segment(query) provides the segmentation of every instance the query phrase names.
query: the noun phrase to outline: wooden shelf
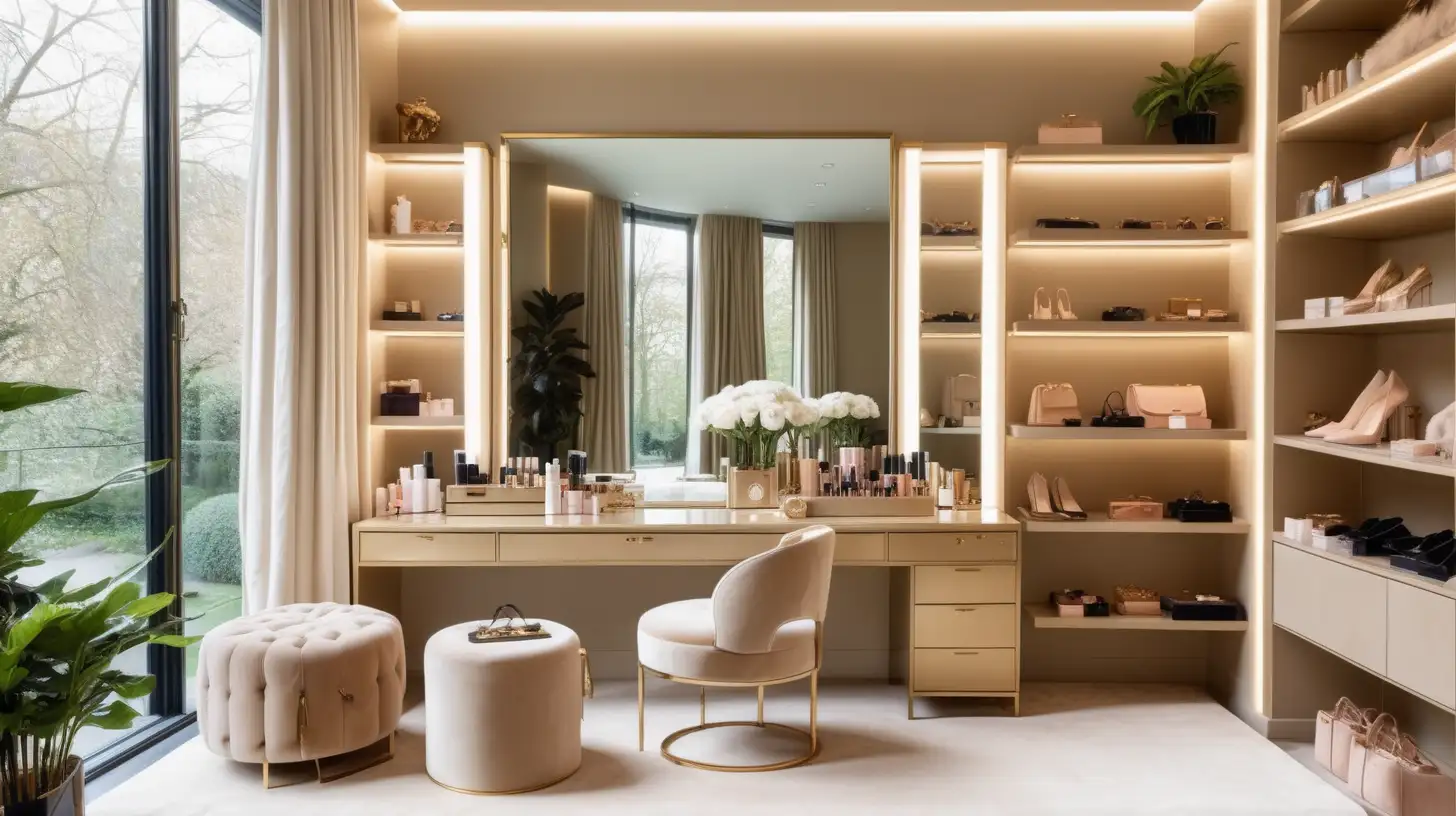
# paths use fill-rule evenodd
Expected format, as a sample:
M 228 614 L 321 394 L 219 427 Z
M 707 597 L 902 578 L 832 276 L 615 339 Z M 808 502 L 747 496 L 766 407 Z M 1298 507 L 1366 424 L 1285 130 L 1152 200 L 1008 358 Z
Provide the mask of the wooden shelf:
M 1274 445 L 1309 451 L 1369 464 L 1442 476 L 1456 479 L 1456 464 L 1438 457 L 1419 457 L 1412 459 L 1392 457 L 1387 444 L 1368 446 L 1343 445 L 1325 441 L 1321 439 L 1292 434 L 1280 434 L 1273 438 Z
M 1018 511 L 1026 532 L 1066 534 L 1086 534 L 1107 533 L 1130 534 L 1185 535 L 1233 534 L 1246 533 L 1252 528 L 1247 520 L 1237 518 L 1230 523 L 1187 523 L 1172 519 L 1141 521 L 1110 520 L 1104 512 L 1090 512 L 1088 519 L 1080 521 L 1046 521 L 1031 518 L 1023 508 Z
M 1283 121 L 1277 130 L 1280 141 L 1319 141 L 1380 143 L 1414 131 L 1424 122 L 1450 119 L 1456 106 L 1451 90 L 1456 81 L 1456 37 L 1446 39 L 1323 103 Z M 1362 0 L 1346 0 L 1355 4 Z
M 920 431 L 922 435 L 963 436 L 978 436 L 982 435 L 982 428 L 979 426 L 971 426 L 969 427 L 921 427 Z
M 373 427 L 422 429 L 427 428 L 464 428 L 464 416 L 457 415 L 444 417 L 430 416 L 375 416 L 371 423 Z
M 1126 229 L 1104 228 L 1095 229 L 1030 227 L 1016 232 L 1011 241 L 1011 246 L 1024 247 L 1220 247 L 1247 239 L 1247 231 L 1224 230 Z
M 922 252 L 981 252 L 981 238 L 977 236 L 939 235 L 937 236 L 920 236 L 920 248 Z
M 1138 321 L 1132 322 L 1098 321 L 1028 320 L 1013 322 L 1011 334 L 1017 336 L 1068 337 L 1092 336 L 1131 337 L 1208 337 L 1225 336 L 1242 333 L 1245 326 L 1236 322 L 1186 321 Z
M 1247 631 L 1248 621 L 1176 621 L 1164 616 L 1137 616 L 1113 614 L 1106 617 L 1060 617 L 1048 603 L 1029 603 L 1023 605 L 1024 612 L 1035 628 L 1058 629 L 1089 629 L 1205 632 L 1226 632 Z
M 1385 31 L 1399 19 L 1404 11 L 1406 0 L 1308 0 L 1283 18 L 1280 30 L 1287 33 L 1297 33 L 1335 31 Z
M 1280 223 L 1278 229 L 1281 234 L 1370 240 L 1391 239 L 1456 229 L 1456 174 L 1449 174 L 1395 191 Z
M 1235 441 L 1247 439 L 1247 431 L 1236 429 L 1182 430 L 1135 428 L 1109 428 L 1086 426 L 1075 427 L 1059 426 L 1034 426 L 1014 424 L 1008 428 L 1008 435 L 1015 438 L 1053 440 L 1107 440 L 1130 441 Z
M 463 235 L 459 233 L 421 233 L 400 235 L 383 233 L 370 233 L 369 241 L 386 246 L 404 246 L 463 247 Z
M 387 163 L 464 164 L 464 149 L 462 144 L 412 143 L 406 144 L 383 144 L 375 145 L 371 152 Z
M 1389 312 L 1376 312 L 1337 317 L 1281 320 L 1275 322 L 1276 331 L 1325 334 L 1385 334 L 1451 331 L 1456 323 L 1456 304 L 1440 304 Z
M 464 321 L 450 321 L 428 320 L 415 321 L 401 320 L 376 320 L 371 323 L 371 331 L 386 336 L 418 336 L 463 337 L 464 331 Z
M 1013 157 L 1013 163 L 1020 164 L 1227 164 L 1246 151 L 1242 145 L 1029 145 L 1018 148 Z
M 920 337 L 925 338 L 979 338 L 981 334 L 981 326 L 980 322 L 960 323 L 929 322 L 920 324 Z
M 1456 598 L 1456 580 L 1450 583 L 1425 577 L 1418 574 L 1390 566 L 1388 556 L 1356 556 L 1327 551 L 1295 540 L 1274 532 L 1271 537 L 1273 542 L 1346 566 L 1449 597 Z

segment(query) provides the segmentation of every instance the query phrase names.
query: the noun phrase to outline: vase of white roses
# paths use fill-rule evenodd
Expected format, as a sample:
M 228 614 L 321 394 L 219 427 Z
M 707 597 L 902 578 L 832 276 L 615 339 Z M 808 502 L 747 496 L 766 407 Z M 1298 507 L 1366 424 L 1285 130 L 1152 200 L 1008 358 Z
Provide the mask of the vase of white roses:
M 779 444 L 786 434 L 814 426 L 819 420 L 817 409 L 805 402 L 793 388 L 781 382 L 761 380 L 729 387 L 703 401 L 696 412 L 695 421 L 699 427 L 729 440 L 733 451 L 729 476 L 728 507 L 733 508 L 777 507 L 779 483 L 776 465 Z
M 840 467 L 847 475 L 850 468 L 857 469 L 859 478 L 865 478 L 865 465 L 868 459 L 867 450 L 870 444 L 869 420 L 880 417 L 878 404 L 870 396 L 845 392 L 833 392 L 820 397 L 815 401 L 821 415 L 820 426 L 828 434 L 830 442 L 838 449 Z

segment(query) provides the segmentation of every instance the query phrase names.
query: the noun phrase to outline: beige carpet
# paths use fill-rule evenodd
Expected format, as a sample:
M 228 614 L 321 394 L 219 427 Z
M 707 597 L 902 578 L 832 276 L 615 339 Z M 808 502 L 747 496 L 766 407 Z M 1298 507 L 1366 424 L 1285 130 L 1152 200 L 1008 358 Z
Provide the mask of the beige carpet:
M 352 777 L 320 786 L 311 782 L 264 792 L 257 768 L 224 762 L 195 739 L 87 807 L 90 816 L 268 814 L 540 814 L 598 816 L 604 813 L 703 816 L 707 814 L 1118 814 L 1174 814 L 1361 815 L 1361 809 L 1196 689 L 1162 686 L 1035 685 L 1026 689 L 1021 718 L 991 715 L 953 704 L 950 718 L 906 720 L 903 688 L 880 685 L 827 686 L 821 697 L 822 755 L 810 766 L 768 774 L 721 774 L 678 767 L 657 756 L 656 743 L 673 730 L 697 722 L 697 697 L 659 682 L 649 687 L 647 753 L 636 751 L 635 684 L 603 683 L 586 711 L 583 767 L 571 779 L 551 789 L 515 797 L 478 797 L 454 793 L 434 785 L 424 774 L 423 706 L 411 708 L 400 730 L 396 759 Z M 708 732 L 678 743 L 685 754 L 715 751 L 763 760 L 784 746 L 718 737 Z M 769 694 L 768 718 L 800 725 L 807 721 L 805 690 L 789 689 Z M 752 718 L 753 696 L 716 692 L 709 700 L 709 719 Z M 935 702 L 916 712 L 930 715 Z

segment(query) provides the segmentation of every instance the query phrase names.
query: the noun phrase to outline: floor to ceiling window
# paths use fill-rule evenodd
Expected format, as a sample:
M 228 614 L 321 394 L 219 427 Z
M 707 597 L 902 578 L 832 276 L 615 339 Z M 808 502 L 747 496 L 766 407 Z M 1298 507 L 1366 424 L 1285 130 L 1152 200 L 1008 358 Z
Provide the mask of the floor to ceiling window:
M 793 227 L 765 224 L 763 240 L 763 291 L 766 375 L 768 379 L 794 385 L 794 324 L 796 318 Z
M 259 0 L 0 0 L 0 264 L 0 378 L 79 387 L 85 394 L 0 418 L 0 489 L 35 488 L 52 497 L 79 492 L 146 458 L 175 460 L 174 474 L 106 491 L 89 502 L 53 514 L 21 542 L 46 562 L 21 576 L 31 583 L 72 568 L 76 584 L 121 573 L 174 529 L 187 552 L 187 585 L 168 585 L 166 563 L 139 575 L 147 590 L 187 593 L 185 614 L 204 616 L 188 627 L 197 632 L 237 613 L 237 567 L 202 573 L 194 563 L 238 562 L 236 508 L 214 511 L 211 527 L 197 513 L 225 505 L 237 482 L 238 353 L 243 221 L 254 81 L 259 47 Z M 119 656 L 127 671 L 158 675 L 158 692 L 132 703 L 146 715 L 134 724 L 137 739 L 183 715 L 191 661 L 165 657 L 158 646 Z M 185 352 L 171 342 L 172 252 L 165 249 L 179 234 L 182 288 L 191 308 Z M 80 737 L 77 752 L 93 758 L 127 733 L 89 729 Z M 180 405 L 160 373 L 181 353 L 183 370 Z M 180 446 L 155 431 L 166 417 L 181 415 L 186 443 Z M 165 500 L 179 490 L 188 512 L 184 522 Z M 177 201 L 168 201 L 167 169 L 177 174 Z M 159 123 L 175 124 L 177 152 Z M 181 224 L 156 216 L 171 209 Z M 181 559 L 175 545 L 160 559 Z M 147 53 L 147 43 L 175 53 Z M 88 773 L 106 765 L 87 760 Z
M 630 465 L 645 482 L 676 479 L 684 473 L 689 427 L 690 371 L 689 348 L 692 286 L 694 217 L 630 207 L 624 208 L 624 241 L 631 296 L 630 354 Z

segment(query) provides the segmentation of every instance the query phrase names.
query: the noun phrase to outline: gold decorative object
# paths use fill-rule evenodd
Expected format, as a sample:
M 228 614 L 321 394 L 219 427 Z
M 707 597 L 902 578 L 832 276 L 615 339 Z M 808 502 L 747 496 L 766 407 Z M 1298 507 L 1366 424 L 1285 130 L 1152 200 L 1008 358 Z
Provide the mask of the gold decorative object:
M 460 223 L 452 220 L 438 221 L 423 219 L 414 219 L 411 224 L 411 232 L 419 234 L 434 234 L 457 233 L 462 232 Z
M 437 132 L 442 120 L 439 114 L 428 105 L 425 97 L 417 97 L 414 102 L 401 102 L 396 105 L 396 110 L 399 117 L 399 142 L 404 143 L 424 143 L 430 141 Z
M 792 496 L 785 499 L 782 506 L 782 511 L 787 519 L 804 519 L 807 515 L 808 507 L 808 503 L 805 498 L 797 496 Z
M 777 471 L 740 468 L 731 468 L 729 474 L 728 509 L 739 509 L 773 508 L 778 506 L 778 494 Z

